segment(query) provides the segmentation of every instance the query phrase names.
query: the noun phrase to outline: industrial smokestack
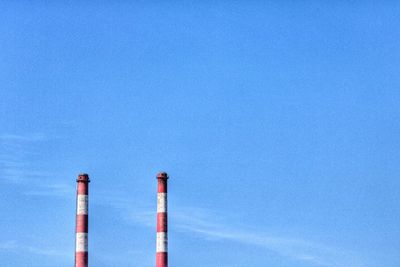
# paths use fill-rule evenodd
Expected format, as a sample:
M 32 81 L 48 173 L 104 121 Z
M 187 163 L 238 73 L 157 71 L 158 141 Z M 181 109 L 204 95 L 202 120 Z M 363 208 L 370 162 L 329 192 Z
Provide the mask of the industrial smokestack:
M 75 261 L 75 267 L 88 267 L 88 189 L 88 185 L 90 181 L 88 174 L 83 173 L 78 175 L 77 182 L 77 199 L 76 222 L 76 238 Z
M 156 259 L 156 267 L 168 267 L 168 237 L 167 233 L 168 231 L 167 226 L 168 222 L 167 217 L 167 182 L 168 176 L 166 172 L 161 172 L 157 174 L 158 185 L 157 202 L 157 224 Z

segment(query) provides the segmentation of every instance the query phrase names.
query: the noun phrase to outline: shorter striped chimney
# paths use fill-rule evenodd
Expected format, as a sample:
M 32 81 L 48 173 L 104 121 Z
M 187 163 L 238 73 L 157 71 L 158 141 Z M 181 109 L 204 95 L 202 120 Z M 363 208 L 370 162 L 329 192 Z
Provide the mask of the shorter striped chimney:
M 90 182 L 88 174 L 83 173 L 78 175 L 77 182 L 77 198 L 76 221 L 76 236 L 75 259 L 75 267 L 88 267 L 88 192 L 89 182 Z
M 168 176 L 166 172 L 161 172 L 157 174 L 158 185 L 157 202 L 157 227 L 156 250 L 156 267 L 168 267 L 168 237 L 167 233 L 168 231 L 167 226 L 168 222 L 167 217 L 167 182 Z

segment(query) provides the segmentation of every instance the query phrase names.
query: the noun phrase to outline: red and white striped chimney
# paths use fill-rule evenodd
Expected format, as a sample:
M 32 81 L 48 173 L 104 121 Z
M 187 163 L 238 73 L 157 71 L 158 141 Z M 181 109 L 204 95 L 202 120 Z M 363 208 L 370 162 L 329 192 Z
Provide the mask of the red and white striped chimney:
M 158 185 L 157 202 L 157 224 L 156 259 L 156 267 L 168 267 L 168 237 L 167 233 L 168 231 L 167 226 L 168 222 L 167 217 L 167 182 L 168 176 L 166 172 L 161 172 L 157 174 Z
M 78 175 L 77 182 L 77 198 L 76 221 L 76 238 L 75 261 L 75 267 L 88 267 L 88 189 L 88 185 L 90 181 L 88 174 L 83 173 Z

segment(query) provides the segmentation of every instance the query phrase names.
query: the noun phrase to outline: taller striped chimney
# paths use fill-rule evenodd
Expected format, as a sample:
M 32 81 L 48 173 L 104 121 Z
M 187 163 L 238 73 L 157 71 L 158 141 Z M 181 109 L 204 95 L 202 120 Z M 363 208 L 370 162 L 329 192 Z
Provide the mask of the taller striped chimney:
M 166 172 L 161 172 L 157 174 L 158 185 L 157 202 L 157 228 L 156 251 L 156 267 L 168 267 L 168 240 L 167 231 L 168 233 L 167 224 L 168 223 L 167 216 L 167 182 L 168 176 Z
M 88 174 L 83 173 L 78 175 L 77 182 L 77 198 L 76 221 L 76 238 L 75 261 L 75 267 L 88 267 L 88 189 L 88 185 L 90 181 Z

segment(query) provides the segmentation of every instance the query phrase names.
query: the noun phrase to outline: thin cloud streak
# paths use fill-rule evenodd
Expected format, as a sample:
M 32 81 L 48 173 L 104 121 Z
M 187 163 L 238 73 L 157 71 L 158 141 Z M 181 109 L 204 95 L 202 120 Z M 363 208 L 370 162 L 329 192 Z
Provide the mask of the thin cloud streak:
M 70 253 L 67 253 L 68 250 L 48 248 L 42 247 L 30 246 L 18 244 L 16 241 L 12 240 L 13 241 L 6 241 L 0 242 L 0 251 L 2 252 L 13 253 L 26 253 L 38 255 L 42 256 L 55 257 L 61 257 L 70 258 Z
M 12 250 L 17 248 L 16 242 L 14 241 L 2 241 L 4 242 L 0 242 L 0 251 L 5 251 Z
M 39 133 L 35 133 L 33 134 L 25 135 L 7 134 L 1 134 L 0 136 L 0 140 L 4 141 L 8 141 L 8 142 L 12 141 L 13 142 L 17 141 L 22 142 L 20 141 L 27 142 L 33 142 L 42 141 L 46 139 L 46 136 L 43 134 Z
M 41 144 L 50 138 L 43 133 L 35 133 L 31 134 L 22 135 L 10 134 L 0 134 L 0 144 L 2 148 L 0 152 L 0 181 L 19 185 L 25 191 L 24 194 L 30 196 L 67 197 L 73 195 L 74 189 L 71 185 L 60 183 L 54 183 L 54 181 L 49 181 L 49 183 L 43 183 L 43 180 L 55 177 L 54 173 L 38 168 L 38 164 L 31 159 L 32 155 L 39 154 L 37 150 Z
M 16 168 L 7 167 L 9 168 L 3 168 L 2 170 L 2 174 L 1 176 L 3 180 L 14 183 L 20 184 L 26 182 L 32 182 L 32 180 L 47 177 L 47 178 L 53 176 L 53 174 L 49 172 L 43 171 L 34 170 L 28 169 Z
M 284 257 L 297 261 L 305 262 L 314 266 L 329 267 L 359 267 L 363 266 L 359 259 L 351 252 L 334 248 L 321 244 L 301 239 L 276 236 L 260 231 L 255 232 L 237 227 L 228 228 L 226 222 L 214 218 L 219 217 L 209 211 L 203 209 L 189 208 L 185 208 L 177 210 L 170 214 L 170 219 L 171 223 L 177 231 L 187 234 L 194 234 L 206 240 L 216 242 L 227 242 L 225 241 L 236 242 L 245 245 L 256 246 L 276 253 Z M 129 219 L 134 222 L 149 227 L 154 227 L 154 212 L 145 211 L 137 213 L 130 213 Z
M 345 267 L 350 266 L 354 267 L 361 266 L 349 252 L 345 252 L 319 244 L 300 239 L 275 236 L 260 232 L 254 232 L 236 227 L 227 228 L 223 220 L 217 220 L 218 216 L 209 211 L 196 208 L 179 208 L 170 215 L 171 222 L 177 230 L 183 233 L 195 234 L 207 240 L 218 242 L 232 241 L 245 245 L 256 246 L 268 250 L 297 261 L 306 262 L 315 266 L 330 267 Z M 74 186 L 60 183 L 56 184 L 42 184 L 36 182 L 37 178 L 49 177 L 53 174 L 32 168 L 30 162 L 25 160 L 26 155 L 34 154 L 35 145 L 47 139 L 43 134 L 35 134 L 23 136 L 3 133 L 0 137 L 0 142 L 5 148 L 0 156 L 1 179 L 11 182 L 29 185 L 30 189 L 24 193 L 29 196 L 66 197 L 73 196 Z M 138 203 L 133 203 L 129 198 L 119 197 L 113 197 L 105 194 L 99 203 L 105 203 L 118 210 L 123 210 L 125 220 L 149 227 L 154 227 L 155 220 L 154 213 L 147 207 L 138 207 Z M 61 251 L 28 246 L 22 246 L 9 242 L 0 244 L 0 250 L 10 250 L 21 249 L 33 254 L 48 256 L 63 256 Z M 133 207 L 139 208 L 144 212 L 125 212 Z
M 35 134 L 20 135 L 10 134 L 4 134 L 0 135 L 0 143 L 1 147 L 0 158 L 0 179 L 8 182 L 17 183 L 22 183 L 40 177 L 47 177 L 51 175 L 51 173 L 40 170 L 28 159 L 27 155 L 35 154 L 35 150 L 39 142 L 45 141 L 45 135 L 37 133 Z
M 56 249 L 39 247 L 27 246 L 22 246 L 21 248 L 26 251 L 30 253 L 43 256 L 56 257 L 62 257 L 69 258 L 71 257 L 71 253 L 68 253 L 67 250 Z
M 41 196 L 45 197 L 45 196 L 49 197 L 70 198 L 75 196 L 74 193 L 75 188 L 71 185 L 59 183 L 57 184 L 49 184 L 45 183 L 47 184 L 38 185 L 33 189 L 31 189 L 25 192 L 25 195 L 32 196 Z

